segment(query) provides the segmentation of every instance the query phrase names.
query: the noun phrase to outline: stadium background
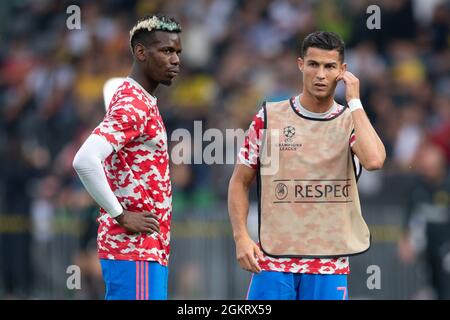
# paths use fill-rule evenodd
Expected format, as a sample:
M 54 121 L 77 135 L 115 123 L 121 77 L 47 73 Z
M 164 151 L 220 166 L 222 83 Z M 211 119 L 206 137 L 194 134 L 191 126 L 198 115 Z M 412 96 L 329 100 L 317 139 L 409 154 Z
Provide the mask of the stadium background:
M 326 30 L 338 32 L 347 43 L 346 59 L 350 70 L 360 78 L 362 99 L 368 114 L 386 146 L 388 157 L 382 172 L 364 172 L 359 183 L 364 215 L 373 235 L 372 249 L 366 254 L 351 258 L 350 297 L 354 299 L 431 299 L 439 297 L 433 289 L 430 270 L 426 262 L 426 248 L 413 257 L 411 248 L 402 236 L 406 226 L 413 225 L 408 209 L 411 186 L 415 185 L 416 176 L 426 174 L 425 165 L 429 152 L 417 152 L 435 146 L 447 157 L 441 172 L 448 172 L 450 157 L 450 99 L 449 2 L 436 0 L 362 1 L 263 0 L 257 1 L 221 0 L 157 1 L 123 0 L 99 1 L 0 1 L 0 299 L 102 299 L 103 287 L 95 247 L 97 209 L 74 173 L 71 163 L 77 149 L 104 114 L 102 86 L 109 77 L 127 75 L 131 62 L 128 44 L 128 31 L 136 19 L 152 13 L 163 13 L 176 17 L 183 26 L 182 74 L 170 88 L 160 87 L 156 93 L 169 135 L 176 128 L 192 129 L 194 120 L 201 120 L 204 128 L 241 128 L 246 130 L 261 101 L 283 99 L 299 91 L 301 80 L 296 64 L 300 43 L 305 35 L 315 30 Z M 226 206 L 227 185 L 233 165 L 173 165 L 172 172 L 174 202 L 169 287 L 169 299 L 244 299 L 250 276 L 237 266 Z M 68 30 L 66 7 L 75 3 L 81 7 L 81 30 Z M 376 3 L 381 9 L 381 30 L 368 30 L 366 7 Z M 66 285 L 69 265 L 81 266 L 81 290 L 69 290 Z M 381 289 L 370 290 L 366 284 L 374 264 L 381 272 Z M 450 250 L 447 243 L 441 249 L 443 273 L 450 273 Z M 253 189 L 249 225 L 256 236 L 255 193 Z M 443 192 L 436 203 L 448 211 L 450 195 Z M 337 100 L 343 103 L 344 91 L 340 84 L 337 91 Z M 450 238 L 450 228 L 444 224 L 441 234 Z M 420 250 L 421 241 L 414 243 Z

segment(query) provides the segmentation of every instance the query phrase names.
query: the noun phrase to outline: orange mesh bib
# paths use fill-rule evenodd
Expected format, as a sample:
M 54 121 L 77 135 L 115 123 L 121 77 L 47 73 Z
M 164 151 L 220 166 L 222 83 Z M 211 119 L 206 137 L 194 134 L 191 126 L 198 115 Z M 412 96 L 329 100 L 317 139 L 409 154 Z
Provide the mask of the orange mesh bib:
M 296 112 L 290 100 L 273 103 L 266 103 L 265 124 L 267 129 L 264 134 L 263 144 L 261 148 L 258 191 L 260 205 L 259 216 L 259 235 L 262 248 L 266 254 L 277 257 L 333 257 L 353 255 L 367 251 L 370 246 L 370 232 L 362 216 L 356 181 L 355 166 L 349 143 L 349 139 L 353 129 L 351 112 L 346 108 L 340 113 L 328 119 L 313 119 L 305 117 Z M 272 167 L 278 158 L 277 170 L 265 170 L 268 162 Z

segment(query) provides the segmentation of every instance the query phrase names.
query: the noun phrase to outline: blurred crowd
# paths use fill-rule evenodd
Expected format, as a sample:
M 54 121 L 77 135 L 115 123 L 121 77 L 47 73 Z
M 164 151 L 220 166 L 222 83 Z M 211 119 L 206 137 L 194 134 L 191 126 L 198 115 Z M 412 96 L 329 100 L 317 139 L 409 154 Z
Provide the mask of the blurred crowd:
M 102 298 L 95 255 L 96 220 L 97 208 L 83 188 L 72 168 L 72 160 L 78 148 L 104 115 L 102 87 L 107 78 L 127 75 L 132 61 L 128 42 L 129 30 L 138 18 L 155 13 L 162 13 L 178 18 L 183 28 L 182 73 L 170 88 L 160 87 L 157 91 L 158 103 L 169 133 L 178 128 L 193 129 L 193 120 L 202 120 L 203 129 L 247 128 L 263 100 L 283 99 L 298 93 L 301 87 L 301 76 L 296 62 L 304 36 L 315 30 L 336 31 L 346 41 L 346 60 L 350 70 L 360 79 L 362 101 L 371 120 L 386 146 L 388 157 L 380 177 L 393 176 L 424 177 L 434 169 L 439 172 L 428 180 L 444 185 L 450 162 L 450 5 L 449 1 L 429 0 L 368 1 L 354 0 L 331 1 L 319 0 L 196 0 L 182 1 L 172 0 L 48 1 L 14 0 L 0 3 L 0 36 L 0 236 L 0 297 L 37 297 L 46 290 L 49 277 L 62 267 L 48 265 L 49 255 L 63 256 L 70 253 L 61 245 L 56 250 L 53 240 L 76 234 L 78 241 L 68 259 L 85 269 L 91 289 L 85 298 Z M 173 165 L 172 178 L 174 189 L 174 220 L 183 220 L 200 208 L 208 208 L 219 202 L 224 203 L 232 165 L 199 165 Z M 401 257 L 407 262 L 411 251 L 420 247 L 409 236 L 414 214 L 405 213 L 405 239 L 400 246 Z M 68 30 L 66 7 L 75 3 L 81 7 L 81 29 Z M 368 30 L 366 9 L 372 3 L 381 7 L 381 29 Z M 448 208 L 450 201 L 450 189 L 443 188 L 445 194 L 439 203 Z M 339 85 L 336 97 L 338 102 L 345 103 L 345 89 Z M 432 148 L 433 152 L 418 152 Z

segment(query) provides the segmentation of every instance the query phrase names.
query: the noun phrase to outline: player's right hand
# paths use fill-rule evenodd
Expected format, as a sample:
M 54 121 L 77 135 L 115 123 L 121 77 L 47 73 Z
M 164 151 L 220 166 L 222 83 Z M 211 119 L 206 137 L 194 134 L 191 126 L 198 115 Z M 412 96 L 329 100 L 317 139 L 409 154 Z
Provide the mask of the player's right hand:
M 122 227 L 128 231 L 135 233 L 155 233 L 153 232 L 159 233 L 160 229 L 157 215 L 153 213 L 147 212 L 138 212 L 140 213 L 124 210 L 122 214 L 115 219 Z
M 257 273 L 261 272 L 261 269 L 258 263 L 257 258 L 264 260 L 264 257 L 259 247 L 250 237 L 247 236 L 236 240 L 236 249 L 237 259 L 240 265 L 244 270 L 252 272 Z

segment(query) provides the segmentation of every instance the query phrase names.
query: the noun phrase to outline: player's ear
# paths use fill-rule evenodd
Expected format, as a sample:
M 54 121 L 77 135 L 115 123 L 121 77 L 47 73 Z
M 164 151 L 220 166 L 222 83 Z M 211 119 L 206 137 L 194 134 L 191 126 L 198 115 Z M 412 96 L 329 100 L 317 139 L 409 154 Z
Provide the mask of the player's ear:
M 302 72 L 303 72 L 304 61 L 300 56 L 297 60 L 299 70 Z
M 347 63 L 342 63 L 341 66 L 341 72 L 346 72 L 347 70 Z
M 134 47 L 134 55 L 137 61 L 138 60 L 140 62 L 145 62 L 147 58 L 146 55 L 146 50 L 145 46 L 140 43 L 137 43 Z

